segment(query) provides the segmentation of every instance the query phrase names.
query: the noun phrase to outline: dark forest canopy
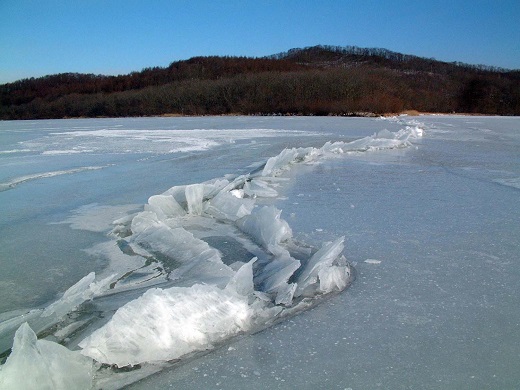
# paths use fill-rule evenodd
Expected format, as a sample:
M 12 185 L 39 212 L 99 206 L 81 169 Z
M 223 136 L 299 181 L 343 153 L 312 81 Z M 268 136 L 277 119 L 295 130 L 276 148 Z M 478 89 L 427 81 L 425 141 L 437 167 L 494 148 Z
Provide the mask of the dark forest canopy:
M 346 115 L 394 113 L 406 110 L 447 113 L 474 113 L 498 115 L 520 115 L 520 72 L 487 66 L 445 62 L 392 52 L 384 49 L 326 46 L 315 46 L 302 49 L 296 49 L 262 58 L 219 56 L 197 57 L 172 63 L 167 67 L 148 68 L 125 75 L 113 76 L 67 73 L 27 79 L 0 85 L 0 119 L 41 119 L 46 118 L 120 116 L 252 114 Z

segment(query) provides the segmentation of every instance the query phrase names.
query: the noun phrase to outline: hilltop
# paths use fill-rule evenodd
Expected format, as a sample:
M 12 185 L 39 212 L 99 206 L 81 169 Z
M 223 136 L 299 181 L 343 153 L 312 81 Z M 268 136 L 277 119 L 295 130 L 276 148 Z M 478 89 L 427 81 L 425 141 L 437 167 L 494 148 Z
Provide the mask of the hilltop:
M 408 110 L 445 113 L 473 113 L 499 115 L 520 115 L 520 71 L 486 66 L 444 62 L 375 48 L 316 46 L 284 52 L 261 58 L 218 56 L 196 57 L 186 60 L 173 62 L 167 67 L 148 68 L 125 75 L 113 76 L 67 73 L 27 79 L 0 85 L 0 119 L 24 119 L 73 117 L 179 115 L 212 115 L 235 114 L 350 115 L 378 114 Z

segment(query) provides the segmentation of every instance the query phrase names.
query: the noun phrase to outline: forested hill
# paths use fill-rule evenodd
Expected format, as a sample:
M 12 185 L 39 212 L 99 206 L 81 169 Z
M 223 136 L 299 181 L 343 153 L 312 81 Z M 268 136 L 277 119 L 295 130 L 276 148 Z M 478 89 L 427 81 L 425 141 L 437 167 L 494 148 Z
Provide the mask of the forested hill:
M 301 49 L 296 49 L 262 58 L 232 57 L 196 57 L 183 61 L 174 62 L 167 67 L 148 68 L 125 75 L 115 76 L 69 73 L 26 79 L 0 86 L 0 119 L 24 119 L 73 117 L 179 115 L 243 114 L 356 115 L 391 113 L 413 110 L 427 112 L 520 115 L 520 70 L 508 70 L 484 66 L 445 62 L 392 52 L 384 49 L 367 49 L 352 47 L 317 46 Z

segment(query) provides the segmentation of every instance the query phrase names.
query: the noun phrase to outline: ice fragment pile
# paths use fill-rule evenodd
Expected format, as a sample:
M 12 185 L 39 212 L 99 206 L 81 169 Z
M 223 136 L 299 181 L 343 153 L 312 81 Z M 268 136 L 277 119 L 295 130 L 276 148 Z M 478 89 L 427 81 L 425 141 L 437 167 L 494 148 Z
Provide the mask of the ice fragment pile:
M 63 297 L 43 310 L 33 311 L 24 317 L 41 332 L 62 320 L 62 326 L 53 336 L 64 341 L 68 335 L 75 335 L 77 351 L 72 351 L 54 342 L 38 339 L 27 323 L 21 325 L 16 334 L 11 355 L 0 372 L 0 384 L 12 388 L 89 388 L 92 384 L 92 364 L 99 370 L 102 363 L 119 367 L 170 361 L 194 352 L 208 349 L 238 334 L 264 327 L 285 316 L 307 308 L 318 296 L 345 289 L 351 280 L 351 269 L 343 255 L 344 238 L 340 237 L 317 248 L 295 241 L 290 226 L 270 200 L 277 197 L 285 178 L 279 177 L 296 165 L 315 162 L 332 155 L 406 147 L 410 145 L 409 139 L 423 135 L 420 126 L 409 126 L 396 133 L 386 131 L 352 142 L 329 142 L 319 149 L 314 147 L 286 149 L 250 174 L 216 179 L 201 183 L 173 187 L 161 194 L 151 196 L 141 211 L 115 221 L 111 235 L 112 243 L 101 248 L 111 248 L 107 256 L 111 261 L 110 272 L 96 280 L 94 273 L 89 274 L 66 292 Z M 87 301 L 91 306 L 91 316 L 77 321 L 70 314 Z M 11 329 L 24 321 L 22 316 L 0 325 L 0 331 Z

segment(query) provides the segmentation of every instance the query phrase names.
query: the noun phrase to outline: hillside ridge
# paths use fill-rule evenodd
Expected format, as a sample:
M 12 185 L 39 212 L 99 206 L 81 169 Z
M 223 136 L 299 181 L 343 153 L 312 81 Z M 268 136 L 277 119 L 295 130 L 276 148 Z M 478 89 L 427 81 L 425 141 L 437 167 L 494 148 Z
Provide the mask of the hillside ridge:
M 434 112 L 460 112 L 502 115 L 520 115 L 520 71 L 482 65 L 471 65 L 458 62 L 451 63 L 391 51 L 387 49 L 331 46 L 320 45 L 294 49 L 264 57 L 200 56 L 173 62 L 167 67 L 146 68 L 138 72 L 115 76 L 74 73 L 65 73 L 21 80 L 0 85 L 0 119 L 28 119 L 74 117 L 171 115 L 270 114 L 314 115 L 354 115 L 368 112 L 377 114 L 407 110 Z

